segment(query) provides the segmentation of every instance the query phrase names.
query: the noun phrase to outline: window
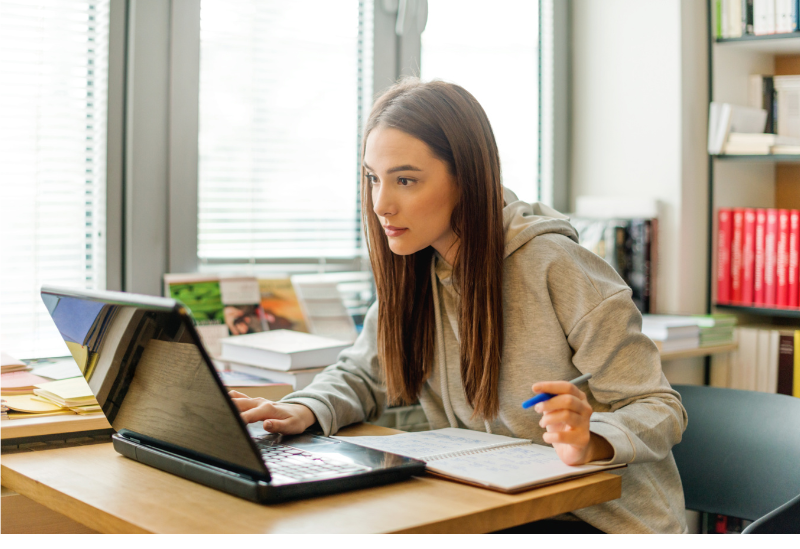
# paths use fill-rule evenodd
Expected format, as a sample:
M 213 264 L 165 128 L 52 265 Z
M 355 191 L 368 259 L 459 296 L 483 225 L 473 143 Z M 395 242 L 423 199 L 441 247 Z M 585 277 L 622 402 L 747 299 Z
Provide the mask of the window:
M 421 37 L 421 76 L 425 81 L 437 78 L 461 85 L 476 97 L 486 112 L 498 143 L 504 184 L 524 200 L 538 201 L 539 151 L 539 3 L 528 0 L 508 0 L 501 2 L 488 2 L 481 0 L 428 0 L 428 23 Z
M 38 294 L 43 283 L 92 289 L 105 289 L 106 106 L 107 102 L 109 0 L 0 0 L 0 203 L 1 265 L 0 272 L 0 348 L 18 358 L 68 355 L 67 351 Z
M 258 263 L 284 260 L 290 263 L 305 258 L 354 258 L 360 254 L 360 218 L 358 197 L 360 129 L 371 105 L 370 36 L 372 2 L 312 0 L 302 2 L 242 0 L 201 0 L 198 226 L 198 256 L 201 270 L 219 271 L 227 264 Z

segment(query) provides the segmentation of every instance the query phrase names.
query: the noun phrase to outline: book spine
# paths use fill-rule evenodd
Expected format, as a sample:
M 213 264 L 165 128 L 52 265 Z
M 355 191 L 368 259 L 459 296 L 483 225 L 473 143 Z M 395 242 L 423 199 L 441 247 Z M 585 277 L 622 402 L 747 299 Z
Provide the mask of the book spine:
M 794 347 L 795 337 L 792 335 L 780 335 L 778 366 L 777 387 L 777 393 L 791 396 L 793 391 L 794 355 Z
M 765 4 L 766 6 L 765 29 L 765 34 L 776 34 L 776 0 L 766 0 Z
M 765 256 L 766 213 L 765 209 L 757 209 L 756 214 L 755 243 L 754 288 L 754 305 L 763 305 L 765 301 L 764 276 Z
M 749 208 L 744 211 L 744 235 L 742 263 L 742 294 L 741 301 L 743 304 L 750 305 L 754 303 L 754 288 L 755 246 L 755 231 L 756 215 L 754 209 Z
M 776 282 L 777 268 L 778 213 L 777 209 L 767 209 L 767 218 L 765 242 L 765 255 L 764 278 L 765 296 L 764 305 L 771 308 L 777 304 L 777 287 Z
M 744 209 L 736 207 L 733 211 L 733 231 L 731 251 L 731 301 L 734 303 L 741 303 L 742 295 L 742 260 L 744 221 Z
M 717 303 L 728 304 L 731 299 L 731 260 L 732 212 L 730 209 L 722 208 L 718 210 L 718 249 L 717 253 L 718 257 L 717 268 Z
M 754 0 L 754 35 L 764 35 L 765 19 L 765 0 Z
M 790 210 L 790 217 L 789 256 L 789 269 L 788 273 L 789 291 L 789 296 L 788 307 L 800 307 L 800 210 Z
M 792 396 L 800 398 L 800 353 L 794 353 L 793 362 L 794 362 L 792 388 L 793 386 Z M 800 329 L 794 332 L 794 349 L 798 349 L 800 345 Z
M 773 133 L 777 134 L 777 127 L 776 123 L 777 117 L 777 110 L 776 95 L 774 87 L 774 80 L 772 76 L 763 76 L 763 104 L 761 108 L 764 108 L 767 112 L 767 120 L 765 128 L 765 133 Z
M 788 306 L 788 296 L 789 290 L 788 281 L 789 259 L 789 237 L 790 233 L 789 224 L 789 211 L 784 209 L 779 210 L 777 257 L 776 269 L 777 273 L 776 279 L 777 283 L 776 297 L 777 307 L 784 307 Z

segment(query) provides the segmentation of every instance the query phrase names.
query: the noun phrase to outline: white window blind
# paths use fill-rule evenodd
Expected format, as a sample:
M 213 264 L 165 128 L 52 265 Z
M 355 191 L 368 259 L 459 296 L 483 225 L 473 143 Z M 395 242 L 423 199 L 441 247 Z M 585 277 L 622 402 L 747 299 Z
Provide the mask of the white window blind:
M 358 168 L 359 129 L 371 105 L 371 0 L 307 0 L 300 2 L 280 0 L 202 0 L 201 9 L 198 249 L 201 270 L 224 264 L 306 258 L 351 258 L 359 255 Z
M 428 0 L 428 24 L 422 34 L 421 75 L 424 80 L 437 78 L 461 85 L 475 96 L 486 112 L 491 123 L 499 148 L 504 183 L 522 199 L 532 201 L 538 199 L 539 79 L 539 1 L 509 0 L 490 2 L 483 0 Z
M 0 232 L 2 236 L 0 256 L 0 348 L 18 358 L 67 355 L 68 351 L 42 303 L 39 293 L 42 283 L 93 289 L 105 289 L 105 200 L 106 122 L 109 6 L 107 0 L 0 0 Z

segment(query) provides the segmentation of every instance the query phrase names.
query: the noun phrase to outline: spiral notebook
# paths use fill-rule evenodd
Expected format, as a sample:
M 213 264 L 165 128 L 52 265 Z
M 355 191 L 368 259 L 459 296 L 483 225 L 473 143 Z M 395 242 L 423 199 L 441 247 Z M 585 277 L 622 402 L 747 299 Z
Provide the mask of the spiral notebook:
M 535 444 L 528 440 L 457 428 L 447 428 L 437 430 L 385 436 L 336 437 L 358 445 L 418 459 L 425 462 L 427 471 L 458 481 L 507 493 L 513 493 L 561 480 L 584 475 L 603 470 L 622 467 L 622 465 L 594 465 L 568 466 L 562 462 L 552 447 Z

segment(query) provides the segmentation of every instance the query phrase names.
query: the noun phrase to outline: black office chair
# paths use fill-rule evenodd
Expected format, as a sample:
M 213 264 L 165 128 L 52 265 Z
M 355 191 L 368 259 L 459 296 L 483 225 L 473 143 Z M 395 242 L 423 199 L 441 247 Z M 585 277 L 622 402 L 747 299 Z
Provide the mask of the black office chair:
M 689 418 L 682 442 L 672 449 L 682 481 L 687 509 L 703 512 L 726 515 L 754 521 L 744 532 L 751 533 L 771 532 L 800 533 L 800 399 L 788 396 L 700 386 L 674 385 L 674 389 L 680 393 Z

